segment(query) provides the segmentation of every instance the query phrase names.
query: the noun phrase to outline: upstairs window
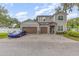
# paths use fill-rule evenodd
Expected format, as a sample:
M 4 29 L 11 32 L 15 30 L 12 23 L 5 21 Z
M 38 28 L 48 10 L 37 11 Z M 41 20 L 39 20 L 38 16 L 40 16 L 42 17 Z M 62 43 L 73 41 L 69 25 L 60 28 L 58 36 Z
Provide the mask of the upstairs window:
M 63 20 L 63 16 L 58 16 L 58 20 Z

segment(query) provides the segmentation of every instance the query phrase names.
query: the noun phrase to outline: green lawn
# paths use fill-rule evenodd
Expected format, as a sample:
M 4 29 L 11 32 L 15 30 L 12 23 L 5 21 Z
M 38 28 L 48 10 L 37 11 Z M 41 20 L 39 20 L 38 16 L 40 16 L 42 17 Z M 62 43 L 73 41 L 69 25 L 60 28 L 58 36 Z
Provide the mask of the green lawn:
M 67 34 L 64 34 L 64 37 L 66 37 L 76 41 L 79 41 L 79 37 L 74 37 Z
M 0 33 L 0 38 L 7 38 L 8 37 L 8 33 Z

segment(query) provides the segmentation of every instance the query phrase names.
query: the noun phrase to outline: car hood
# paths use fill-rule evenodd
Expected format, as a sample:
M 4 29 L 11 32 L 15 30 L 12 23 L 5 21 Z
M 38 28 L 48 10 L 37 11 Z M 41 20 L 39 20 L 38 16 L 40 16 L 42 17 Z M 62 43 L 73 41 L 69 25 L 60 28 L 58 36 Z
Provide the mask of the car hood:
M 17 35 L 21 33 L 19 33 L 9 33 L 9 35 Z

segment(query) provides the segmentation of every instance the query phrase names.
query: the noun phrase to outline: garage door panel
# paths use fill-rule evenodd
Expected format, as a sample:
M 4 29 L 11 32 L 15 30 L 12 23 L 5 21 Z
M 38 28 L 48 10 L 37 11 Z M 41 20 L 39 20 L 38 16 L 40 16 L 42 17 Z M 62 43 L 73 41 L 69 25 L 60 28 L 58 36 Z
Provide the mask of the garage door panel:
M 26 32 L 31 34 L 32 33 L 37 33 L 37 27 L 25 27 L 24 29 Z
M 47 27 L 40 27 L 41 31 L 41 33 L 47 33 Z

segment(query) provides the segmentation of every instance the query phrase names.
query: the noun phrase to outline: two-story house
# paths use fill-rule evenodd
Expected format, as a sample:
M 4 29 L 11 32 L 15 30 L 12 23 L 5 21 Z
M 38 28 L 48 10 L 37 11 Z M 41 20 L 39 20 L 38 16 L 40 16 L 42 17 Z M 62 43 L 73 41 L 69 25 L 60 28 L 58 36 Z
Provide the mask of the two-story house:
M 40 15 L 36 17 L 36 21 L 23 22 L 21 25 L 21 28 L 27 32 L 28 33 L 49 33 L 50 34 L 59 32 L 63 32 L 67 30 L 66 24 L 67 22 L 67 13 L 63 12 L 59 12 L 57 13 L 53 14 L 55 15 Z

